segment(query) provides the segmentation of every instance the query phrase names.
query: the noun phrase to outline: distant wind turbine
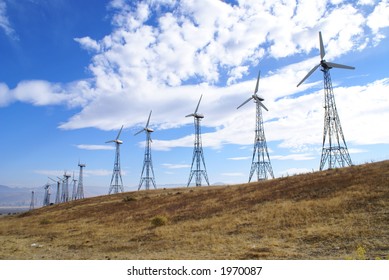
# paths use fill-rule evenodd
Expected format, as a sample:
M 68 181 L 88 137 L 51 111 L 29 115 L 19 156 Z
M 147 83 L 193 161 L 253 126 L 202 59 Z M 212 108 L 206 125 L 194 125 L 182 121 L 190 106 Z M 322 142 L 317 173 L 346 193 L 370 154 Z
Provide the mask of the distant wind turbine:
M 120 145 L 124 142 L 120 140 L 119 139 L 119 138 L 123 128 L 123 124 L 117 136 L 114 140 L 107 141 L 106 143 L 115 143 L 116 148 L 114 165 L 113 172 L 110 185 L 109 194 L 113 193 L 115 194 L 120 192 L 124 192 L 123 186 L 122 175 L 121 177 L 120 158 Z
M 141 134 L 139 133 L 145 132 L 146 134 L 146 144 L 145 149 L 144 162 L 141 174 L 141 177 L 138 189 L 139 191 L 141 188 L 143 183 L 145 183 L 145 190 L 149 190 L 150 186 L 150 182 L 154 187 L 155 190 L 156 188 L 155 177 L 152 163 L 151 148 L 151 133 L 155 131 L 149 127 L 150 118 L 151 118 L 152 111 L 151 110 L 146 124 L 145 127 L 135 134 L 136 135 Z
M 261 106 L 267 111 L 269 111 L 262 102 L 265 100 L 257 95 L 259 85 L 260 75 L 260 71 L 259 71 L 256 84 L 255 90 L 253 95 L 240 105 L 237 109 L 241 108 L 243 106 L 250 101 L 253 100 L 256 105 L 256 123 L 254 145 L 251 168 L 249 178 L 249 182 L 250 182 L 254 173 L 257 172 L 257 181 L 268 179 L 268 173 L 272 179 L 274 176 L 267 147 L 264 129 Z

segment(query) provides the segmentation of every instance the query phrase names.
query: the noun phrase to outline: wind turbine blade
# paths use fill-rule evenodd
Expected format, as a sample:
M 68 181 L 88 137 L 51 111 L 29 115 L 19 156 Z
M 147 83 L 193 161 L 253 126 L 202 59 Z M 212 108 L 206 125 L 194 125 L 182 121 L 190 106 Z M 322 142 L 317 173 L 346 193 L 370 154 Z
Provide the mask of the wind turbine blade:
M 118 140 L 122 131 L 123 127 L 123 124 L 116 138 L 116 140 Z
M 260 76 L 260 70 L 258 74 L 255 90 L 254 93 L 257 93 L 258 91 Z
M 150 119 L 152 112 L 152 110 L 151 110 L 146 124 L 145 128 L 148 128 Z
M 146 129 L 143 129 L 138 132 L 133 135 L 135 136 L 139 134 L 145 130 Z
M 194 114 L 188 114 L 190 115 L 186 115 L 185 117 L 194 117 Z
M 321 65 L 319 64 L 317 65 L 312 69 L 310 71 L 300 82 L 297 86 L 297 87 L 303 83 L 316 69 Z
M 259 103 L 267 112 L 268 110 L 262 102 L 258 100 Z
M 325 55 L 325 51 L 323 42 L 322 37 L 321 31 L 319 31 L 319 35 L 320 47 L 320 53 L 321 59 L 322 61 Z
M 106 143 L 111 143 L 117 141 L 115 140 L 111 140 L 109 141 L 104 142 Z
M 329 62 L 326 62 L 327 66 L 335 68 L 347 69 L 351 69 L 351 70 L 355 69 L 355 67 L 343 65 L 342 64 L 338 64 Z
M 194 114 L 196 114 L 198 110 L 202 97 L 202 94 L 201 96 L 198 103 L 195 111 Z
M 243 106 L 247 103 L 252 99 L 254 98 L 252 97 L 251 97 L 248 99 L 239 106 L 236 108 L 238 109 Z

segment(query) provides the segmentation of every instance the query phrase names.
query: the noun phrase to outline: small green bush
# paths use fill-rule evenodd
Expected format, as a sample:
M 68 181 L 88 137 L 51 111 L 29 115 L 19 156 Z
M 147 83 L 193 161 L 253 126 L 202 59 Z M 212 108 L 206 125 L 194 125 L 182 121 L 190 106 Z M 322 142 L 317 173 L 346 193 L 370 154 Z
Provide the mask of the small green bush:
M 163 216 L 155 216 L 151 221 L 152 226 L 157 227 L 161 226 L 166 225 L 168 221 L 167 217 Z

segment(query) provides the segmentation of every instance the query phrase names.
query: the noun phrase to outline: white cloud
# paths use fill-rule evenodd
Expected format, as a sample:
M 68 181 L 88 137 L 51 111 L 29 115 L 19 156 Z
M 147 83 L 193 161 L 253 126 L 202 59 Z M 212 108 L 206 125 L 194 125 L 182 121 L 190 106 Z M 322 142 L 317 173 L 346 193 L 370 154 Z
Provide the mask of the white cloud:
M 170 169 L 177 169 L 186 168 L 190 168 L 190 165 L 186 164 L 177 164 L 163 163 L 165 164 L 160 164 L 164 167 Z
M 87 37 L 79 38 L 77 38 L 73 39 L 81 45 L 81 46 L 87 50 L 91 51 L 95 51 L 96 52 L 100 50 L 100 46 L 99 45 L 96 41 L 92 39 L 88 36 Z
M 382 28 L 384 28 L 389 27 L 389 2 L 386 0 L 381 0 L 375 7 L 373 12 L 368 16 L 367 21 L 367 25 L 371 28 L 373 32 L 379 36 L 379 38 L 383 38 L 383 35 L 379 33 Z
M 220 175 L 224 176 L 233 177 L 241 177 L 246 176 L 245 174 L 237 172 L 228 172 L 226 173 L 221 173 Z
M 77 145 L 75 146 L 79 149 L 88 150 L 114 150 L 115 148 L 116 147 L 105 145 L 93 145 L 79 144 L 81 145 Z
M 295 161 L 307 160 L 316 159 L 314 158 L 316 157 L 311 154 L 291 154 L 289 155 L 272 155 L 271 159 L 280 160 L 297 160 Z
M 7 8 L 6 4 L 4 0 L 0 0 L 0 29 L 4 29 L 3 30 L 6 34 L 8 36 L 13 39 L 18 39 L 18 38 L 14 29 L 10 23 L 7 14 Z
M 306 168 L 290 168 L 285 170 L 281 172 L 280 171 L 281 176 L 289 176 L 298 174 L 302 174 L 311 172 L 314 170 L 310 170 Z
M 228 158 L 228 160 L 240 161 L 241 160 L 248 160 L 252 158 L 250 157 L 231 157 L 233 158 Z

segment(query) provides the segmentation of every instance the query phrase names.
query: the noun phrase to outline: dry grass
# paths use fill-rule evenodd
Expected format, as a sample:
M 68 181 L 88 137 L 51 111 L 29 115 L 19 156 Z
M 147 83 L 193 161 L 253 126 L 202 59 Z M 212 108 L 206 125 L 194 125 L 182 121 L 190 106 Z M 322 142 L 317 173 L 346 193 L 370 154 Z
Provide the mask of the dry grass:
M 360 258 L 361 250 L 365 250 L 363 257 L 369 259 L 389 257 L 389 161 L 288 177 L 256 183 L 218 187 L 183 188 L 135 192 L 91 198 L 42 208 L 17 216 L 0 218 L 0 259 L 339 259 Z

